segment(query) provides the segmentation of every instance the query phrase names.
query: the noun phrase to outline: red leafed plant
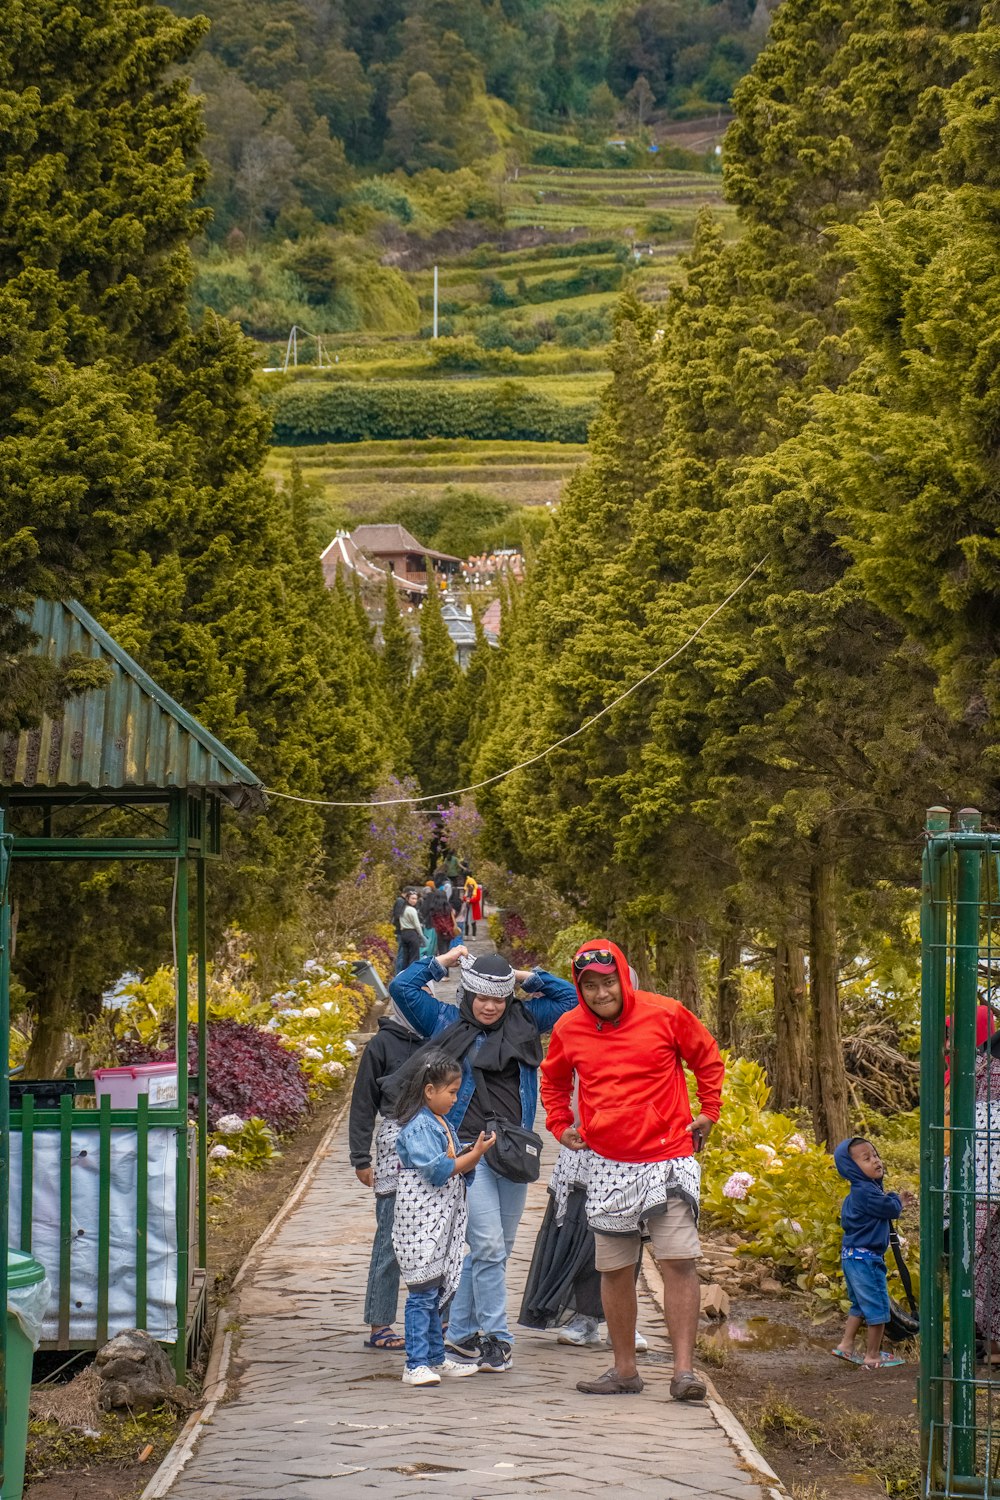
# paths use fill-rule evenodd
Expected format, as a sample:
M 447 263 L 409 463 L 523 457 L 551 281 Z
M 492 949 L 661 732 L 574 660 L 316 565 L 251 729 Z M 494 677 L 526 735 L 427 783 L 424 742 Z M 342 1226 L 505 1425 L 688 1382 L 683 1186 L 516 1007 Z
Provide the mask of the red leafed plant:
M 308 1111 L 308 1083 L 298 1059 L 274 1037 L 252 1025 L 229 1019 L 209 1022 L 207 1067 L 209 1124 L 212 1129 L 220 1116 L 236 1113 L 244 1119 L 259 1115 L 277 1132 L 285 1132 L 294 1128 Z M 175 1049 L 159 1052 L 136 1045 L 129 1049 L 128 1062 L 175 1060 Z M 189 1032 L 189 1071 L 193 1076 L 198 1066 L 197 1031 L 193 1028 Z

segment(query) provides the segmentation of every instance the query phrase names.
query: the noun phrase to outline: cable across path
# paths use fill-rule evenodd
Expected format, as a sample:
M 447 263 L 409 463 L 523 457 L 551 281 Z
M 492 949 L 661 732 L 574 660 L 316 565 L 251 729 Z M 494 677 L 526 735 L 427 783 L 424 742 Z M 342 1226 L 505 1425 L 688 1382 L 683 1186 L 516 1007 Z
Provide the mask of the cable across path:
M 640 1326 L 649 1340 L 649 1353 L 639 1356 L 646 1389 L 640 1397 L 604 1399 L 578 1395 L 575 1381 L 606 1369 L 610 1351 L 559 1346 L 553 1333 L 518 1332 L 513 1370 L 422 1390 L 401 1384 L 402 1356 L 362 1349 L 364 1292 L 374 1225 L 373 1199 L 349 1166 L 345 1120 L 327 1141 L 311 1182 L 273 1237 L 255 1254 L 240 1286 L 230 1390 L 203 1428 L 193 1454 L 170 1486 L 151 1485 L 147 1493 L 182 1500 L 391 1500 L 437 1495 L 477 1500 L 614 1493 L 668 1500 L 776 1500 L 783 1493 L 772 1478 L 756 1473 L 753 1449 L 736 1450 L 741 1431 L 729 1412 L 715 1404 L 678 1404 L 669 1399 L 670 1356 L 662 1320 L 647 1290 L 640 1298 Z M 545 1202 L 549 1152 L 542 1182 L 532 1187 L 509 1273 L 510 1307 L 516 1313 Z M 493 945 L 480 940 L 473 948 L 487 952 Z
M 437 802 L 461 796 L 491 786 L 544 759 L 554 751 L 579 736 L 680 657 L 751 581 L 767 560 L 766 554 L 750 572 L 701 622 L 685 641 L 668 656 L 575 729 L 526 759 L 496 774 L 465 787 L 419 796 L 404 796 L 386 799 L 357 801 L 339 801 L 306 797 L 269 788 L 265 789 L 267 795 L 294 802 L 326 808 L 354 809 Z

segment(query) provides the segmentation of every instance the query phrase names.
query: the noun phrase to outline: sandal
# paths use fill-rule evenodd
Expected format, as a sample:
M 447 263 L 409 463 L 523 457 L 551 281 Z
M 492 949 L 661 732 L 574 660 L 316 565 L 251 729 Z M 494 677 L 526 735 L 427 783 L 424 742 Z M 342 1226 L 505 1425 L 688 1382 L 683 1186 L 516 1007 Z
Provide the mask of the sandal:
M 364 1340 L 364 1348 L 377 1351 L 405 1352 L 405 1339 L 388 1324 L 372 1333 L 371 1338 Z
M 899 1356 L 882 1351 L 879 1355 L 877 1364 L 870 1364 L 865 1360 L 861 1366 L 867 1370 L 874 1371 L 880 1369 L 899 1367 L 904 1366 L 906 1362 Z
M 860 1365 L 863 1361 L 863 1356 L 856 1352 L 846 1353 L 838 1347 L 831 1350 L 830 1352 L 833 1357 L 840 1359 L 855 1365 Z

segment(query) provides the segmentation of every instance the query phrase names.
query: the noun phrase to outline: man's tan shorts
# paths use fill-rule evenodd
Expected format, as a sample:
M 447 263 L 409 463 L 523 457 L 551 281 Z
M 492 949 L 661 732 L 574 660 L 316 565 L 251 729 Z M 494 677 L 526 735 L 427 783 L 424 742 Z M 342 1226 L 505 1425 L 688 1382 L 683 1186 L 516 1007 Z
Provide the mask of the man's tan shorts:
M 651 1215 L 647 1223 L 653 1254 L 657 1260 L 697 1260 L 702 1253 L 693 1211 L 688 1202 L 676 1195 L 670 1197 L 663 1211 Z M 596 1266 L 598 1271 L 613 1271 L 636 1265 L 640 1257 L 642 1240 L 639 1233 L 608 1234 L 595 1230 Z

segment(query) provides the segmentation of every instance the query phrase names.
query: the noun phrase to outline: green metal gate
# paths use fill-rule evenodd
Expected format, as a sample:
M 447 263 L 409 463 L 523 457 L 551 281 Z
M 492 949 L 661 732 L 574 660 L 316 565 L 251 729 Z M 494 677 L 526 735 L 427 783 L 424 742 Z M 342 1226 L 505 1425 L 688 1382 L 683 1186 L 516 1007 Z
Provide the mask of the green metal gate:
M 1000 984 L 1000 834 L 983 832 L 981 814 L 965 808 L 952 820 L 948 809 L 934 807 L 928 811 L 923 863 L 921 924 L 922 974 L 920 1281 L 921 1351 L 919 1398 L 926 1500 L 942 1497 L 1000 1497 L 1000 1371 L 985 1360 L 984 1330 L 976 1327 L 976 1293 L 1000 1301 L 1000 1284 L 987 1285 L 989 1235 L 1000 1235 L 1000 1194 L 994 1191 L 991 1178 L 1000 1182 L 1000 1103 L 977 1102 L 977 1075 L 989 1062 L 977 1046 L 977 1013 L 981 989 Z M 950 1087 L 945 1091 L 945 1049 L 949 1051 Z

